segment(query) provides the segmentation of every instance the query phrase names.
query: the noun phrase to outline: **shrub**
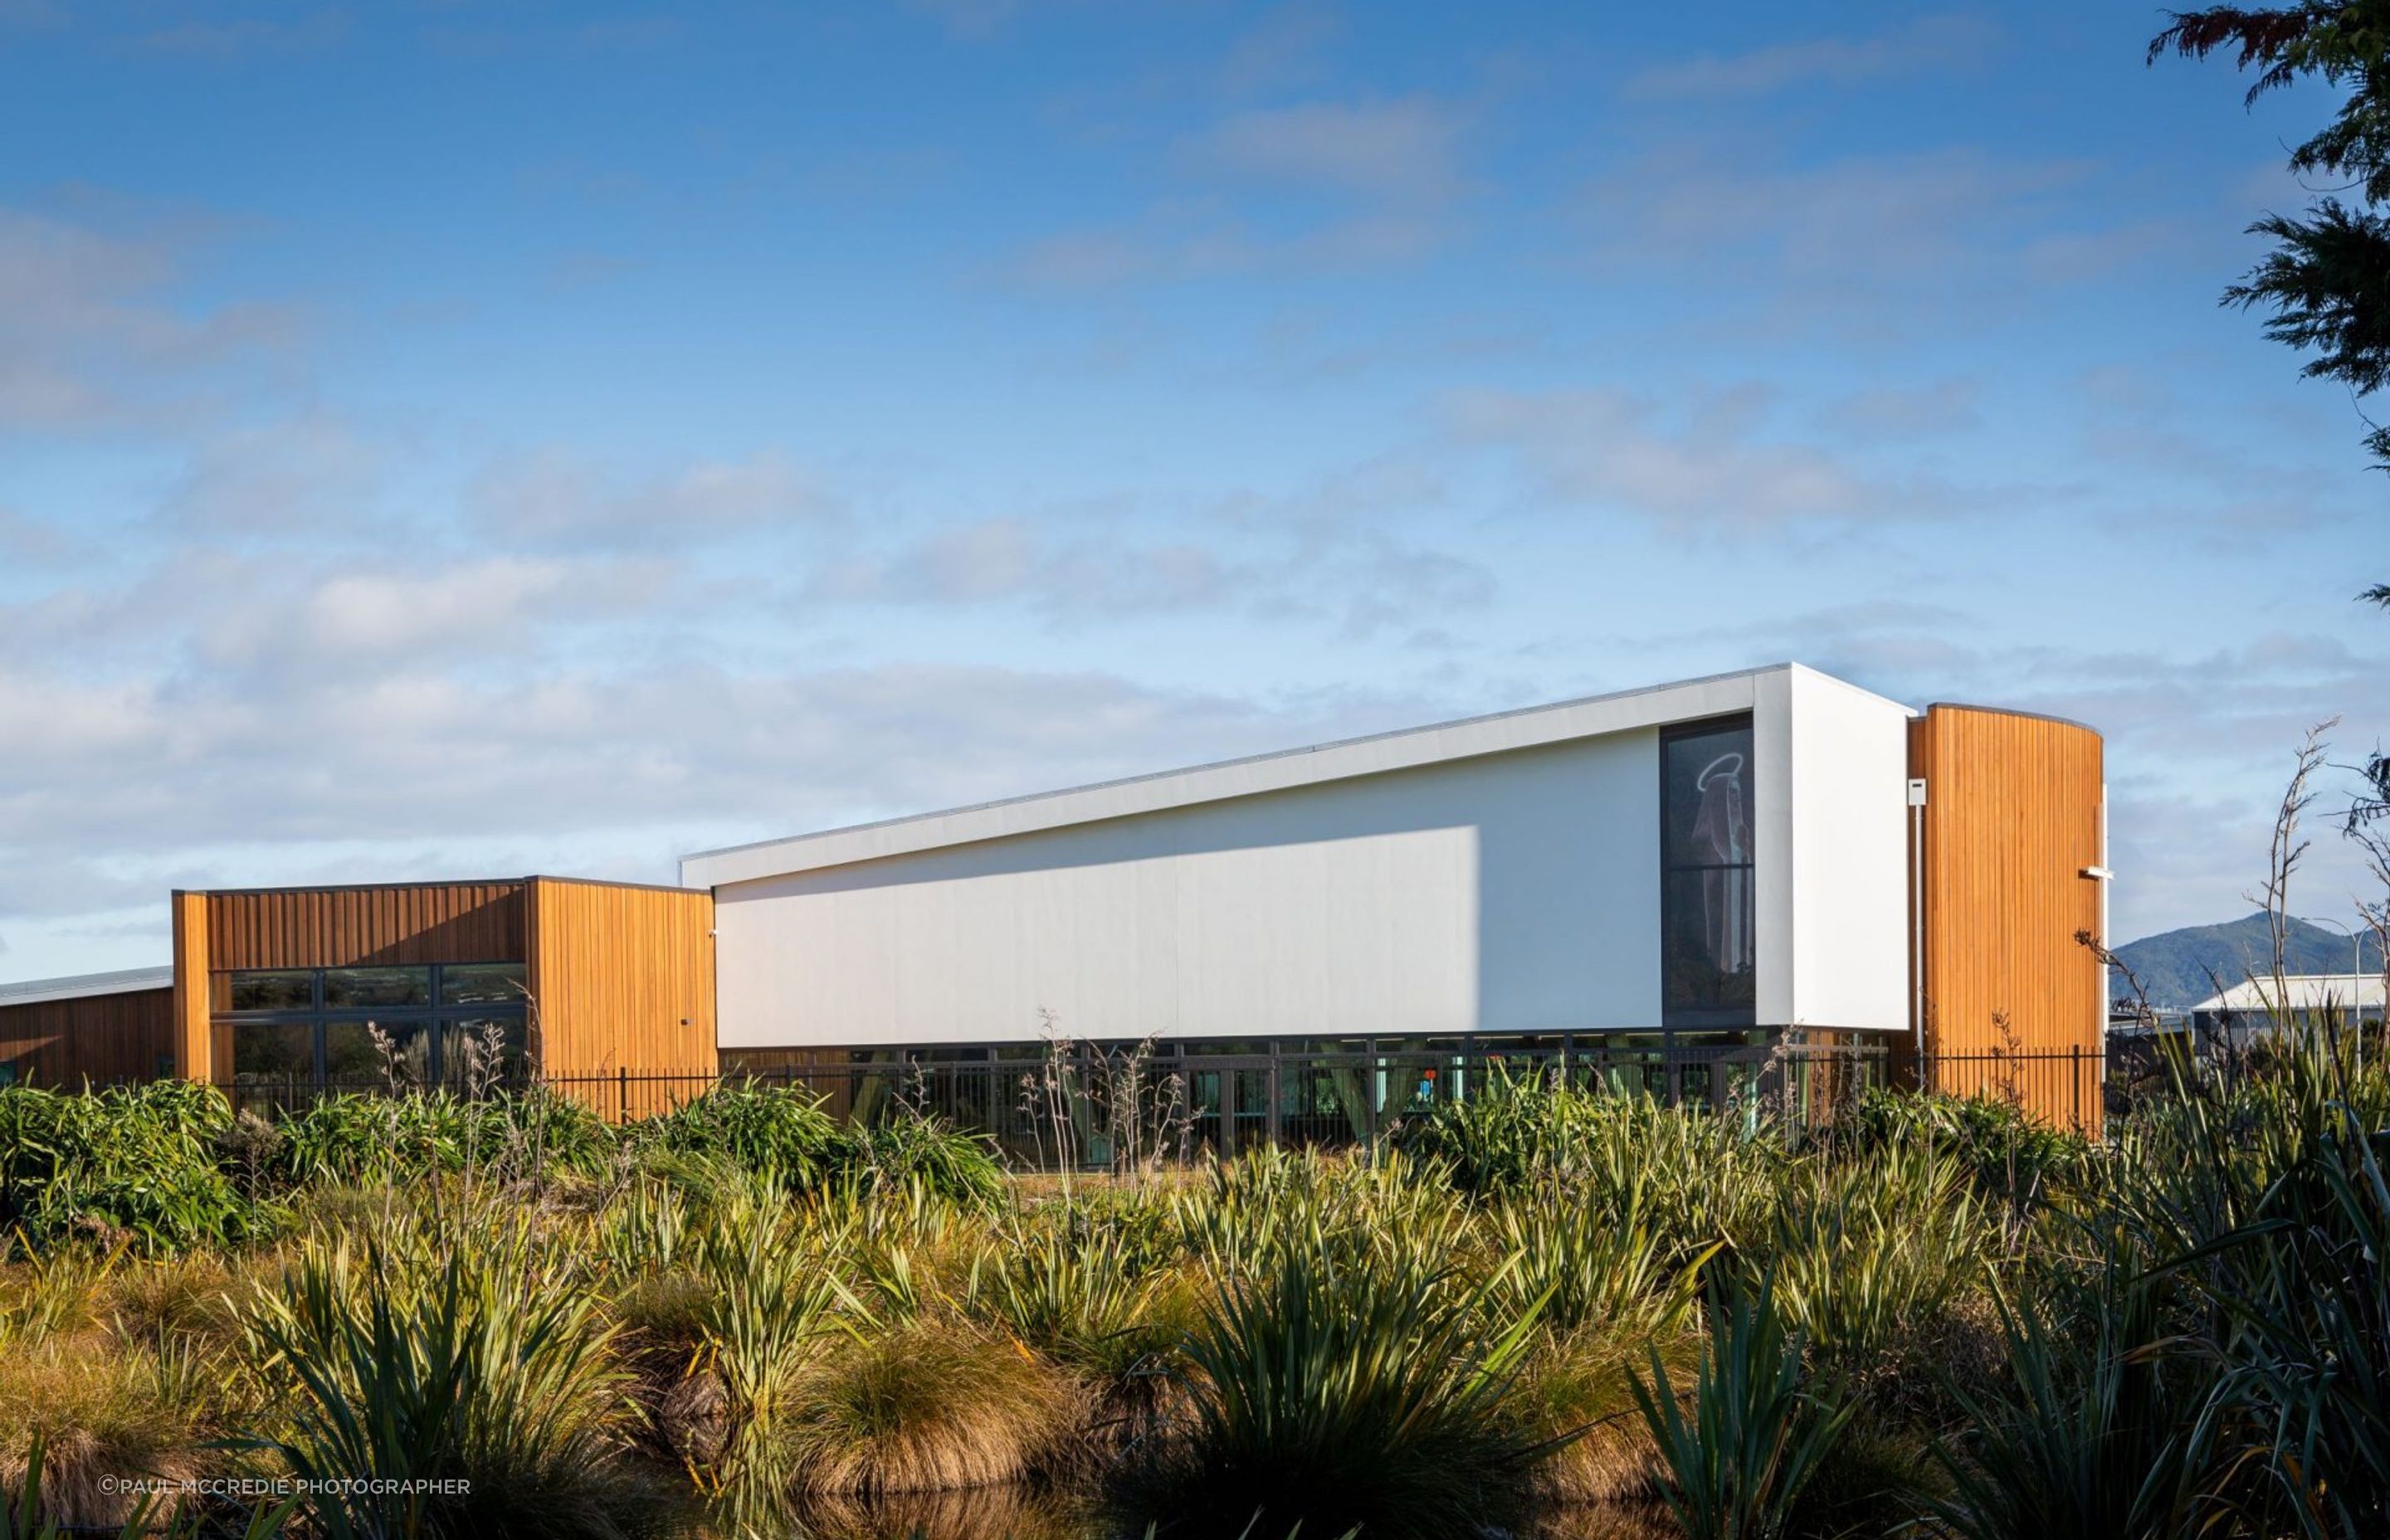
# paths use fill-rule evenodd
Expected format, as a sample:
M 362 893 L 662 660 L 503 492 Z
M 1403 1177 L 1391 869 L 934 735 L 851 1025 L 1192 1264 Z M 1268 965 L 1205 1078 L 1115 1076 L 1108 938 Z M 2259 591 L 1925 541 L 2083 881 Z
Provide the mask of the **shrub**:
M 2021 1213 L 2079 1191 L 2094 1172 L 2093 1146 L 2084 1137 L 2032 1117 L 2019 1107 L 1998 1097 L 1921 1094 L 1871 1085 L 1831 1129 L 1830 1136 L 1851 1154 L 1864 1157 L 1918 1143 L 1931 1143 L 1948 1150 L 1963 1162 L 1981 1194 Z
M 1023 1343 L 1096 1379 L 1107 1392 L 1120 1392 L 1156 1380 L 1176 1341 L 1173 1330 L 1153 1310 L 1159 1277 L 1135 1238 L 1116 1226 L 1089 1223 L 1079 1211 L 1066 1211 L 1060 1218 L 1039 1223 L 1013 1222 L 1000 1227 L 972 1263 L 964 1297 L 967 1307 Z
M 1801 1340 L 1780 1320 L 1771 1288 L 1764 1282 L 1754 1296 L 1736 1291 L 1708 1314 L 1709 1338 L 1691 1387 L 1692 1416 L 1687 1418 L 1656 1352 L 1651 1355 L 1651 1380 L 1636 1378 L 1633 1392 L 1667 1469 L 1661 1493 L 1690 1540 L 1772 1540 L 1785 1534 L 1802 1490 L 1815 1475 L 1852 1412 L 1805 1388 Z
M 466 1099 L 442 1090 L 400 1096 L 343 1093 L 325 1097 L 281 1114 L 268 1158 L 271 1174 L 286 1185 L 351 1184 L 371 1180 L 404 1180 L 474 1169 L 530 1177 L 553 1171 L 594 1171 L 610 1155 L 615 1136 L 596 1113 L 577 1101 L 535 1088 L 524 1094 Z
M 1703 1264 L 1715 1251 L 1715 1245 L 1680 1266 L 1671 1267 L 1650 1230 L 1638 1182 L 1630 1187 L 1621 1209 L 1607 1212 L 1548 1191 L 1498 1205 L 1489 1216 L 1493 1243 L 1516 1257 L 1496 1285 L 1495 1297 L 1515 1315 L 1541 1301 L 1540 1319 L 1548 1329 L 1561 1334 L 1587 1328 L 1622 1339 L 1674 1334 L 1696 1299 Z
M 589 1292 L 536 1251 L 520 1223 L 480 1221 L 449 1230 L 401 1235 L 356 1254 L 346 1241 L 309 1246 L 282 1283 L 255 1301 L 250 1325 L 256 1356 L 287 1371 L 296 1401 L 285 1428 L 243 1441 L 246 1447 L 273 1450 L 303 1481 L 363 1478 L 394 1482 L 463 1481 L 468 1490 L 346 1491 L 315 1498 L 314 1515 L 327 1535 L 515 1534 L 612 1537 L 662 1531 L 667 1515 L 653 1488 L 623 1469 L 618 1435 L 626 1382 L 608 1358 L 608 1331 L 595 1322 Z
M 1192 1425 L 1187 1436 L 1137 1474 L 1137 1502 L 1204 1533 L 1342 1533 L 1356 1526 L 1371 1536 L 1446 1536 L 1515 1515 L 1526 1499 L 1536 1460 L 1548 1451 L 1512 1392 L 1534 1321 L 1532 1313 L 1496 1332 L 1484 1320 L 1484 1290 L 1464 1291 L 1455 1275 L 1398 1262 L 1341 1261 L 1318 1250 L 1289 1246 L 1273 1254 L 1252 1277 L 1224 1286 L 1187 1342 Z
M 1994 1239 L 1962 1163 L 1927 1143 L 1887 1147 L 1874 1161 L 1814 1168 L 1791 1184 L 1768 1238 L 1766 1262 L 1778 1311 L 1827 1371 L 1878 1381 L 1931 1372 L 1918 1357 L 1952 1303 L 1983 1276 Z
M 210 1087 L 179 1081 L 160 1081 L 141 1087 L 76 1094 L 25 1087 L 0 1088 L 0 1224 L 19 1229 L 38 1244 L 51 1245 L 73 1234 L 127 1235 L 139 1250 L 156 1252 L 234 1240 L 247 1230 L 250 1208 L 216 1163 L 216 1142 L 233 1122 L 227 1103 Z
M 963 1132 L 931 1115 L 907 1112 L 865 1130 L 851 1145 L 850 1166 L 871 1188 L 917 1187 L 947 1201 L 990 1208 L 1003 1196 L 1004 1174 L 986 1137 Z
M 709 1290 L 696 1319 L 703 1348 L 687 1398 L 719 1405 L 703 1419 L 721 1424 L 704 1465 L 710 1486 L 743 1499 L 778 1495 L 795 1485 L 787 1431 L 795 1413 L 795 1385 L 822 1337 L 840 1328 L 833 1308 L 851 1299 L 825 1258 L 807 1244 L 788 1211 L 744 1196 L 710 1212 L 697 1236 L 694 1261 Z
M 2214 1463 L 2221 1418 L 2227 1411 L 2217 1379 L 2200 1374 L 2195 1359 L 2169 1356 L 2156 1323 L 2157 1295 L 2149 1279 L 2110 1275 L 2094 1307 L 2091 1341 L 2068 1346 L 2053 1337 L 2035 1314 L 2004 1311 L 2010 1369 L 2007 1393 L 1984 1397 L 1954 1386 L 1953 1394 L 1967 1414 L 1969 1434 L 1958 1446 L 1934 1445 L 1950 1491 L 1931 1505 L 1941 1525 L 1960 1540 L 2162 1540 L 2204 1532 L 2225 1516 L 2210 1490 L 2222 1472 Z
M 821 1099 L 806 1091 L 749 1084 L 719 1086 L 636 1128 L 635 1137 L 675 1154 L 726 1157 L 751 1174 L 799 1189 L 816 1187 L 851 1159 L 852 1145 L 822 1108 Z

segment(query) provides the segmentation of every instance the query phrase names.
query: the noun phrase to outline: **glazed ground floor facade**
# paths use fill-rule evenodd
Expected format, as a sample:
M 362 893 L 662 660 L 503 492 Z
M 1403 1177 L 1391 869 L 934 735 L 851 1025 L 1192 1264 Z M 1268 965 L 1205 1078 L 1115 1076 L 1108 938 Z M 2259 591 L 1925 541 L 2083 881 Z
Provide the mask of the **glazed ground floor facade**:
M 1444 1102 L 1468 1099 L 1508 1079 L 1554 1079 L 1726 1111 L 1767 1110 L 1820 1115 L 1870 1085 L 1886 1084 L 1895 1069 L 1889 1046 L 1872 1033 L 1650 1031 L 1547 1034 L 1298 1038 L 725 1049 L 722 1078 L 803 1087 L 821 1097 L 833 1116 L 863 1125 L 914 1107 L 991 1135 L 1016 1161 L 1047 1166 L 1075 1149 L 1073 1164 L 1106 1163 L 1133 1150 L 1228 1154 L 1263 1146 L 1337 1146 L 1369 1143 L 1405 1119 Z

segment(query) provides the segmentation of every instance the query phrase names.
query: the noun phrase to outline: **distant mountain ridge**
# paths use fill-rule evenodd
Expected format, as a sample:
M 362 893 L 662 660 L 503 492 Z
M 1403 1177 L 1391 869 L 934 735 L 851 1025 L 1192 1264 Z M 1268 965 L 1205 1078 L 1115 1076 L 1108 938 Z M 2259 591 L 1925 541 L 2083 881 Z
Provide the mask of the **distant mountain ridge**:
M 2272 942 L 2267 917 L 2260 911 L 2229 923 L 2184 928 L 2140 939 L 2115 949 L 2116 955 L 2140 981 L 2152 1005 L 2164 1009 L 2185 1009 L 2217 993 L 2211 975 L 2226 987 L 2272 969 Z M 2351 970 L 2353 955 L 2362 971 L 2377 975 L 2382 968 L 2381 952 L 2371 936 L 2363 938 L 2360 956 L 2346 934 L 2294 918 L 2289 924 L 2286 971 L 2295 974 L 2345 974 Z M 2115 998 L 2129 998 L 2131 987 L 2120 977 L 2111 976 L 2111 992 Z

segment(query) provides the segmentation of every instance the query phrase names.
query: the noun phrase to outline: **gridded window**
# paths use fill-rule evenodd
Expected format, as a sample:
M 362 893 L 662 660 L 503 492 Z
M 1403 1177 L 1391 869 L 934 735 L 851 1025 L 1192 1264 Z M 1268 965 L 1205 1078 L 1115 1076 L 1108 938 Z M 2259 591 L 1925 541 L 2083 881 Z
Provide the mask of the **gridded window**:
M 1664 1025 L 1729 1027 L 1752 1023 L 1755 1009 L 1754 734 L 1746 716 L 1674 729 L 1662 738 L 1662 870 L 1663 1018 Z
M 521 963 L 462 962 L 430 966 L 230 971 L 214 975 L 210 990 L 219 1027 L 231 1033 L 235 1080 L 255 1084 L 294 1082 L 360 1089 L 445 1083 L 460 1088 L 519 1084 L 526 1078 L 527 997 Z M 474 1074 L 474 1055 L 485 1053 L 495 1070 Z

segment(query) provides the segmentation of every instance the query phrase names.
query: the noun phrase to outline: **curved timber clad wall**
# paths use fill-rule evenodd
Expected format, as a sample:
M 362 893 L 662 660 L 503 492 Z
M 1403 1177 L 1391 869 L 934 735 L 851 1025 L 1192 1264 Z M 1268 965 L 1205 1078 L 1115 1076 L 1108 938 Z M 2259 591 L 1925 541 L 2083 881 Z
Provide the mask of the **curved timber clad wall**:
M 1927 781 L 1922 854 L 1923 976 L 1921 993 L 1925 1049 L 1940 1061 L 1940 1084 L 1958 1090 L 1971 1074 L 1989 1092 L 2010 1082 L 2031 1109 L 2054 1119 L 2097 1128 L 2097 1063 L 2106 1022 L 2102 969 L 2076 935 L 2101 931 L 2101 883 L 2085 872 L 2102 864 L 2103 751 L 2099 734 L 2078 724 L 2021 712 L 1936 704 L 1910 725 L 1910 772 Z M 2059 1059 L 2079 1051 L 2090 1063 L 2079 1072 Z M 2002 1055 L 2030 1060 L 2005 1069 Z

